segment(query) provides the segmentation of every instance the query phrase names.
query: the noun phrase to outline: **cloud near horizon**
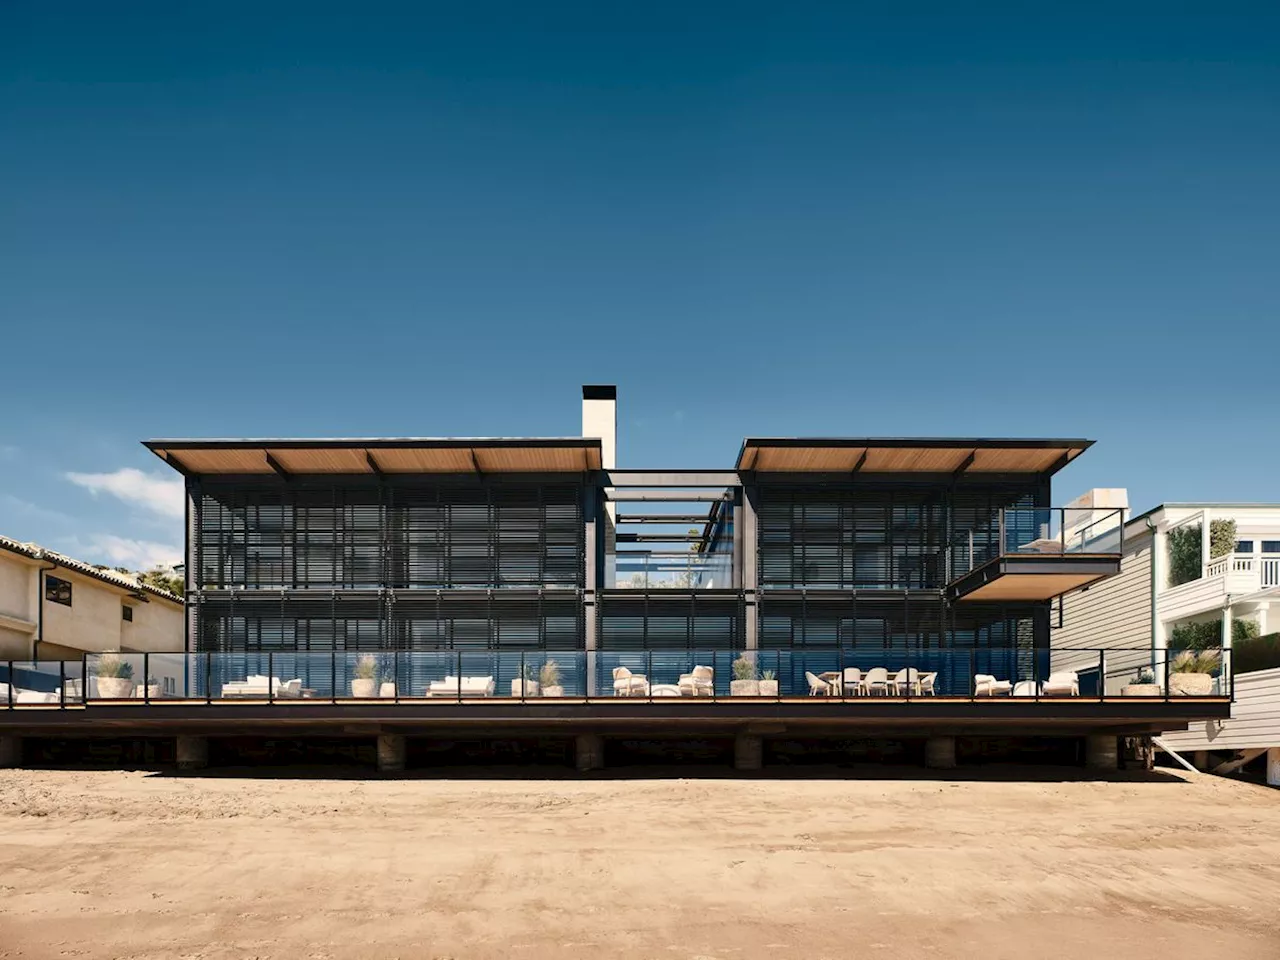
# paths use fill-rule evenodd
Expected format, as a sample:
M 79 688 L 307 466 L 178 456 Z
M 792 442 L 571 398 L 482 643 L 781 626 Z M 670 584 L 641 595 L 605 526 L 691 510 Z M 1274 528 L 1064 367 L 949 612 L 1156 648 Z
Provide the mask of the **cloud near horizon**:
M 134 468 L 122 468 L 110 473 L 66 473 L 66 479 L 88 490 L 94 496 L 105 493 L 167 519 L 182 519 L 184 515 L 184 485 L 181 479 L 148 474 Z
M 158 566 L 168 568 L 182 560 L 183 552 L 182 547 L 151 541 L 131 539 L 108 534 L 93 534 L 85 540 L 74 538 L 59 547 L 65 554 L 87 562 L 105 563 L 110 566 L 122 566 L 135 571 L 147 571 Z

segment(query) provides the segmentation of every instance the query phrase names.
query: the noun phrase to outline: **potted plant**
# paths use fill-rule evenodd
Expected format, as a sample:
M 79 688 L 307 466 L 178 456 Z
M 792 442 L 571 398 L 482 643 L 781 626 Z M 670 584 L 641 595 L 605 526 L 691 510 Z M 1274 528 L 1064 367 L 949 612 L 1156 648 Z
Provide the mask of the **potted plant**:
M 359 658 L 355 666 L 353 674 L 354 678 L 351 682 L 351 693 L 354 698 L 373 698 L 377 689 L 378 669 L 377 659 L 372 655 L 364 655 Z
M 532 664 L 525 663 L 521 668 L 520 675 L 511 681 L 511 693 L 512 697 L 537 696 L 539 692 L 539 684 L 537 680 L 538 675 Z
M 132 698 L 135 688 L 133 681 L 133 665 L 115 652 L 109 652 L 102 655 L 96 662 L 96 675 L 98 679 L 98 695 L 103 698 L 112 699 Z
M 1194 696 L 1210 696 L 1213 691 L 1213 673 L 1219 669 L 1221 661 L 1220 653 L 1216 650 L 1188 651 L 1179 652 L 1170 664 L 1169 691 L 1171 695 Z
M 1160 685 L 1156 682 L 1155 671 L 1149 666 L 1145 666 L 1138 669 L 1135 680 L 1121 688 L 1121 696 L 1159 696 L 1161 692 Z
M 542 697 L 564 697 L 564 689 L 561 683 L 560 667 L 554 659 L 549 659 L 542 665 L 539 675 Z
M 152 699 L 159 699 L 162 695 L 162 684 L 156 677 L 149 677 L 146 679 L 145 692 L 145 697 Z
M 774 670 L 763 670 L 760 675 L 759 686 L 759 695 L 767 697 L 774 697 L 778 696 L 779 690 L 779 684 Z
M 743 655 L 733 661 L 732 668 L 733 678 L 730 683 L 730 690 L 731 696 L 759 696 L 761 692 L 755 663 Z

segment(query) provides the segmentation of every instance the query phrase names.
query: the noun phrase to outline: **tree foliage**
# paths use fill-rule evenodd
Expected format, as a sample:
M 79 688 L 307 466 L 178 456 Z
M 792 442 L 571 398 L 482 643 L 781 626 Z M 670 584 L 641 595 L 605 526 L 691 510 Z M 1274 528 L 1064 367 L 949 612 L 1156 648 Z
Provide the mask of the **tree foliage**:
M 1200 525 L 1187 525 L 1170 530 L 1167 537 L 1169 568 L 1169 586 L 1173 587 L 1200 578 L 1202 571 L 1201 567 L 1202 529 Z
M 1235 519 L 1211 519 L 1210 528 L 1210 559 L 1216 559 L 1234 552 L 1237 539 L 1237 529 Z
M 185 583 L 183 577 L 171 573 L 161 568 L 156 568 L 137 576 L 140 583 L 172 593 L 180 597 L 184 595 L 185 589 Z

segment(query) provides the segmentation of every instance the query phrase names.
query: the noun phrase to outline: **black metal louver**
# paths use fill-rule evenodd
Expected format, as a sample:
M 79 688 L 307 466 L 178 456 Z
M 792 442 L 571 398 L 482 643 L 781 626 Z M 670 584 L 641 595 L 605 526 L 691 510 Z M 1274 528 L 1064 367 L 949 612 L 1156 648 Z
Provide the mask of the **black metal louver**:
M 582 588 L 584 581 L 585 541 L 580 486 L 573 484 L 330 484 L 204 484 L 199 501 L 195 566 L 198 586 L 209 589 L 357 589 L 400 588 Z
M 665 590 L 650 593 L 629 590 L 603 594 L 599 603 L 599 645 L 601 650 L 728 650 L 742 648 L 744 641 L 744 604 L 741 595 L 734 591 L 708 591 L 684 592 Z

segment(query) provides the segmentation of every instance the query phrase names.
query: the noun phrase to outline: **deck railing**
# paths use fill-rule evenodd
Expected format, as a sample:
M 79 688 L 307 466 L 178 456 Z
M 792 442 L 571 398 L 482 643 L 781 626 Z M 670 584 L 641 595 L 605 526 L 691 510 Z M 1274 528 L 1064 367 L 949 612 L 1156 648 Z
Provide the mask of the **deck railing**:
M 0 661 L 0 709 L 65 708 L 106 703 L 146 705 L 198 701 L 221 704 L 248 701 L 276 703 L 372 701 L 382 703 L 493 700 L 548 703 L 560 700 L 662 700 L 675 697 L 714 702 L 744 697 L 774 700 L 821 697 L 849 702 L 886 697 L 927 702 L 938 698 L 1066 700 L 1077 699 L 1231 697 L 1230 651 L 1215 651 L 1191 663 L 1186 655 L 1142 649 L 1069 649 L 979 648 L 921 649 L 852 647 L 798 650 L 422 651 L 90 654 L 77 661 Z
M 1006 508 L 998 510 L 990 522 L 983 526 L 965 531 L 953 538 L 944 552 L 945 577 L 949 582 L 998 557 L 1014 555 L 1122 555 L 1124 538 L 1124 509 L 1051 507 L 1047 508 Z
M 1280 557 L 1258 556 L 1251 554 L 1230 553 L 1212 560 L 1205 566 L 1205 578 L 1232 576 L 1251 582 L 1250 587 L 1245 588 L 1260 589 L 1280 585 Z

